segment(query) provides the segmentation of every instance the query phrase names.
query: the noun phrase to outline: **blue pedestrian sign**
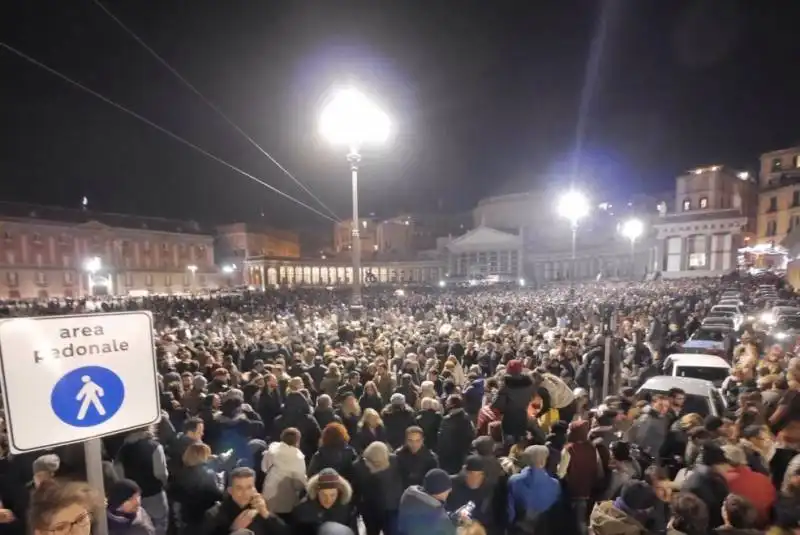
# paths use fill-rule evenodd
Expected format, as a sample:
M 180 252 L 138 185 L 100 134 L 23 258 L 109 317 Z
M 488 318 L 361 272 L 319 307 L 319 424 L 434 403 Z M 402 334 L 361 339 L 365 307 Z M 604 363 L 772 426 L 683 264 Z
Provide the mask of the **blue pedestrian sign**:
M 77 427 L 92 427 L 107 421 L 115 415 L 122 405 L 125 395 L 124 385 L 119 376 L 109 369 L 98 366 L 87 366 L 72 370 L 61 378 L 55 385 L 51 394 L 51 406 L 57 417 L 67 424 Z
M 66 445 L 145 427 L 158 422 L 161 416 L 152 315 L 145 310 L 119 313 L 23 318 L 0 320 L 0 376 L 10 452 L 19 454 Z

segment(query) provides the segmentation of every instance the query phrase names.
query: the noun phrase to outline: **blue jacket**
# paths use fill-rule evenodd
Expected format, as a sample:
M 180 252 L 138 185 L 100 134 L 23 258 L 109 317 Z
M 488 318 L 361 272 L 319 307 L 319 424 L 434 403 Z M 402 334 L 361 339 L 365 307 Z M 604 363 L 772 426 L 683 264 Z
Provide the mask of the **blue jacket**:
M 405 490 L 401 498 L 397 518 L 398 528 L 398 535 L 455 535 L 456 528 L 444 507 L 443 503 L 427 493 L 419 486 L 411 486 Z
M 545 470 L 526 466 L 520 473 L 510 477 L 508 484 L 508 518 L 510 523 L 514 522 L 518 512 L 535 513 L 545 512 L 557 502 L 561 494 L 561 487 L 559 482 L 548 474 Z

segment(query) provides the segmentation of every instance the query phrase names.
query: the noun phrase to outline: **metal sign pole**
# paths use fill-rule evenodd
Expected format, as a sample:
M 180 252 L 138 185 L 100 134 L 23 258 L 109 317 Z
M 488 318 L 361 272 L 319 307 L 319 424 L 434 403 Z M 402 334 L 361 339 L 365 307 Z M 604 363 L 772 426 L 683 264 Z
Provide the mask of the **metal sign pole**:
M 106 492 L 104 485 L 102 458 L 102 440 L 99 438 L 93 438 L 84 442 L 84 449 L 87 477 L 87 481 L 92 488 L 99 493 L 102 498 L 105 498 Z M 93 535 L 108 535 L 108 528 L 106 512 L 104 507 L 102 514 L 98 514 L 95 518 Z

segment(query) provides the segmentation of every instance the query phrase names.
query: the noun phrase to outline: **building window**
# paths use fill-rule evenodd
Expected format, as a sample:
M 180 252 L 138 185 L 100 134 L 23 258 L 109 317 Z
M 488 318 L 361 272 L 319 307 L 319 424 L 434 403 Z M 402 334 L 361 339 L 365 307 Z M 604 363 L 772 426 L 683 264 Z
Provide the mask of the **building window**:
M 800 154 L 796 155 L 795 155 L 793 159 L 794 168 L 800 168 Z
M 701 197 L 699 201 L 699 206 L 701 209 L 705 209 L 708 208 L 708 198 L 706 197 Z
M 777 211 L 777 197 L 774 196 L 769 198 L 769 204 L 767 212 L 773 212 Z
M 776 221 L 768 221 L 767 224 L 766 231 L 766 235 L 769 236 L 775 236 L 777 233 L 777 225 Z
M 172 280 L 171 275 L 165 275 L 165 286 L 170 287 L 172 284 Z
M 14 251 L 6 251 L 6 262 L 12 266 L 15 262 L 15 255 Z
M 782 169 L 782 162 L 780 158 L 773 158 L 771 164 L 771 171 L 774 172 L 781 171 Z
M 793 190 L 792 201 L 792 207 L 796 207 L 800 206 L 800 190 L 795 190 L 794 192 Z
M 40 244 L 41 242 L 41 235 L 37 233 L 34 233 L 32 236 L 32 242 L 35 244 Z
M 68 285 L 72 285 L 74 280 L 73 273 L 72 271 L 65 271 L 64 274 L 64 284 Z
M 132 287 L 134 284 L 134 277 L 132 273 L 126 273 L 125 276 L 125 283 L 127 287 Z
M 18 276 L 17 272 L 6 272 L 6 277 L 8 285 L 13 287 L 18 285 Z
M 42 286 L 47 284 L 47 280 L 46 273 L 42 272 L 36 272 L 35 277 L 35 281 L 37 285 L 42 285 Z
M 683 202 L 682 207 L 683 205 L 683 211 L 689 211 L 691 208 L 691 200 L 689 199 L 685 199 Z
M 153 279 L 152 274 L 146 274 L 145 279 L 145 285 L 148 286 L 148 287 L 153 285 Z

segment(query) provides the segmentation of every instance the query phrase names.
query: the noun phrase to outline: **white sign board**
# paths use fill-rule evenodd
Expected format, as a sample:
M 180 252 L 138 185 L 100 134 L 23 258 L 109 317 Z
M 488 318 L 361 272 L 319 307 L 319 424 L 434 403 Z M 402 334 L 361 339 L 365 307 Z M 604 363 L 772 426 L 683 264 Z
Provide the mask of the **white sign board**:
M 118 313 L 8 319 L 0 324 L 0 374 L 8 431 L 10 449 L 14 454 L 51 448 L 149 425 L 161 419 L 151 313 L 144 311 Z

